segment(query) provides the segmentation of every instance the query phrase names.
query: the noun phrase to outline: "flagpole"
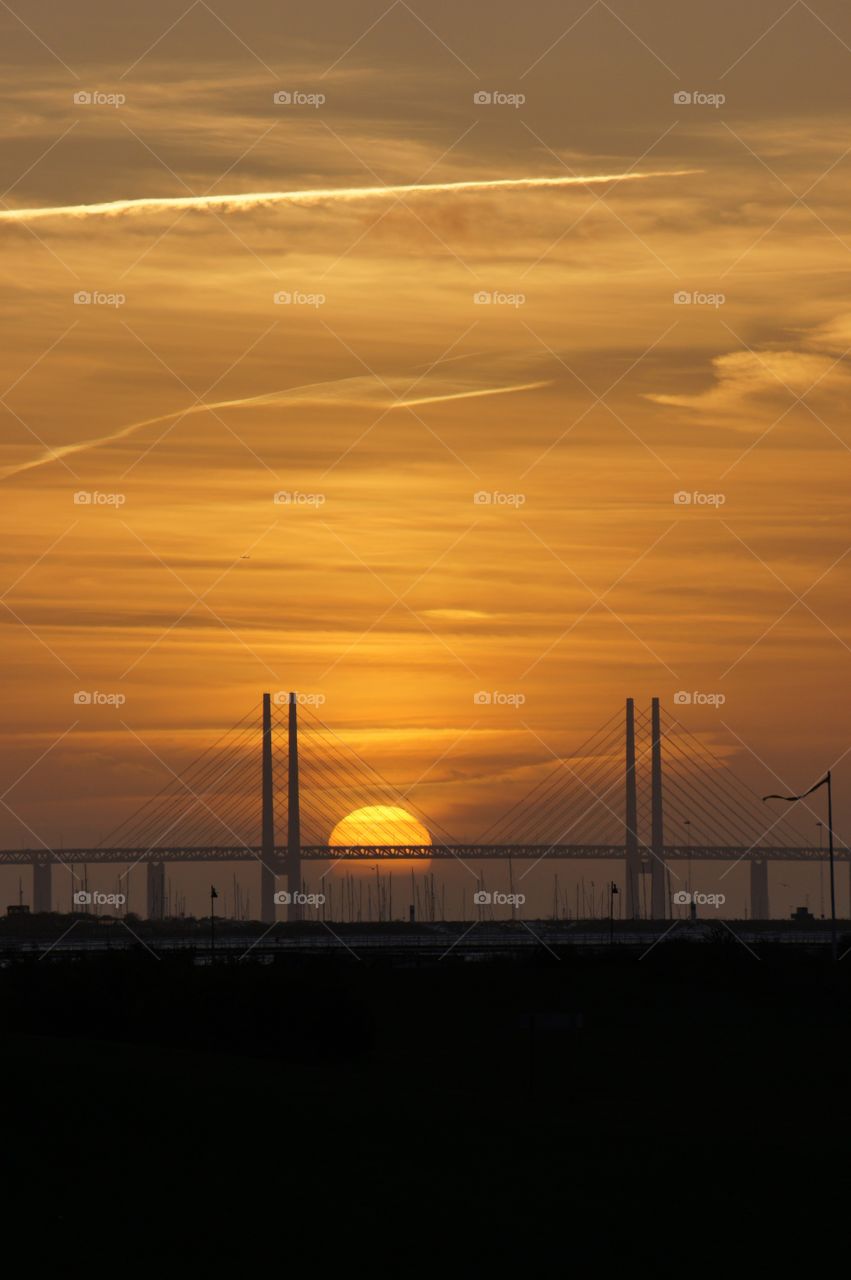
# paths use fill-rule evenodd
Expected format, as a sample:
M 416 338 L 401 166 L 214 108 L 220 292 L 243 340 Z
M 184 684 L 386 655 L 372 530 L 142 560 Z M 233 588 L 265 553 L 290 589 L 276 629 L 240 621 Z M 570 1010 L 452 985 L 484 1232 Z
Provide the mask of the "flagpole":
M 829 849 L 830 894 L 831 910 L 831 935 L 832 958 L 835 963 L 838 955 L 837 942 L 836 908 L 835 895 L 834 844 L 832 809 L 832 791 L 831 770 L 827 771 L 828 817 Z

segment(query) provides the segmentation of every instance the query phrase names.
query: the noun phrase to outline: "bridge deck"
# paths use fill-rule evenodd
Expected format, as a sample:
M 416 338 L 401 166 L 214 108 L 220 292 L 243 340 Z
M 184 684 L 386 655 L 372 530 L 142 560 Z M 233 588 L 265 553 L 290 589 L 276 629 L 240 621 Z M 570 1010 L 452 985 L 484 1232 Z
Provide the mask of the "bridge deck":
M 565 859 L 620 860 L 625 857 L 624 845 L 469 845 L 422 846 L 307 846 L 300 849 L 301 860 L 322 861 L 345 859 L 357 861 L 385 861 L 442 859 L 471 860 L 556 860 Z M 236 846 L 186 847 L 81 848 L 58 850 L 32 849 L 0 850 L 0 865 L 28 865 L 35 862 L 60 864 L 83 863 L 123 864 L 142 862 L 243 862 L 263 859 L 261 847 Z M 665 846 L 664 857 L 668 861 L 697 860 L 748 861 L 752 860 L 825 862 L 829 857 L 827 849 L 782 847 L 686 846 Z M 276 846 L 275 861 L 283 870 L 287 855 L 287 846 Z M 845 848 L 835 851 L 836 860 L 849 861 L 851 853 Z M 650 850 L 641 849 L 642 862 L 648 864 L 653 860 Z

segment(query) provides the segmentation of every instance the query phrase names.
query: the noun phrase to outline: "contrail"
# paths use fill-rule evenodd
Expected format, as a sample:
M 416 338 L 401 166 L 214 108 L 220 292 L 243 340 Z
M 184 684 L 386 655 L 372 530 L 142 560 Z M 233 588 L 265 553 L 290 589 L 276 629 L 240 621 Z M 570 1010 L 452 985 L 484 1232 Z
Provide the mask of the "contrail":
M 1 480 L 76 454 L 119 442 L 147 427 L 160 425 L 207 411 L 306 404 L 320 404 L 329 402 L 389 411 L 481 396 L 498 395 L 532 390 L 552 385 L 549 380 L 517 384 L 445 392 L 413 399 L 392 399 L 392 388 L 376 379 L 361 377 L 311 384 L 252 397 L 195 404 L 187 408 L 147 419 L 122 427 L 107 435 L 46 448 L 38 455 L 24 462 L 0 469 Z M 368 392 L 376 388 L 376 382 L 379 390 L 388 390 L 388 399 Z
M 367 187 L 330 188 L 306 190 L 170 197 L 148 197 L 99 203 L 0 210 L 0 222 L 29 222 L 52 218 L 81 219 L 97 216 L 111 218 L 143 213 L 188 210 L 219 210 L 232 213 L 282 204 L 313 205 L 329 202 L 350 202 L 425 194 L 438 194 L 552 188 L 685 176 L 702 172 L 696 169 L 667 171 L 631 172 L 583 176 L 545 177 L 526 177 L 507 179 Z
M 454 393 L 423 397 L 415 399 L 395 401 L 388 406 L 389 409 L 395 409 L 420 406 L 435 403 L 539 389 L 553 384 L 548 380 L 505 386 L 470 390 Z

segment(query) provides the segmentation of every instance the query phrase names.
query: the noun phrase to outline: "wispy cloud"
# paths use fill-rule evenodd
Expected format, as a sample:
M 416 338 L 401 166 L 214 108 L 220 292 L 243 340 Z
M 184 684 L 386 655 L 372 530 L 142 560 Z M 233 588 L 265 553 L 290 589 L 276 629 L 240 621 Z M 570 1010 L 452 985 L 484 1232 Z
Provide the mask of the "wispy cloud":
M 731 352 L 712 359 L 712 365 L 715 381 L 708 389 L 692 394 L 648 394 L 646 398 L 658 404 L 716 412 L 735 412 L 751 397 L 769 393 L 786 392 L 802 395 L 828 373 L 833 363 L 826 357 L 794 351 Z
M 818 388 L 824 391 L 848 385 L 848 369 L 844 358 L 851 347 L 851 315 L 844 313 L 801 331 L 801 342 L 808 350 L 782 349 L 748 349 L 716 355 L 711 362 L 714 381 L 710 386 L 696 393 L 646 393 L 645 398 L 657 404 L 723 414 L 736 414 L 755 398 L 780 393 L 801 397 Z

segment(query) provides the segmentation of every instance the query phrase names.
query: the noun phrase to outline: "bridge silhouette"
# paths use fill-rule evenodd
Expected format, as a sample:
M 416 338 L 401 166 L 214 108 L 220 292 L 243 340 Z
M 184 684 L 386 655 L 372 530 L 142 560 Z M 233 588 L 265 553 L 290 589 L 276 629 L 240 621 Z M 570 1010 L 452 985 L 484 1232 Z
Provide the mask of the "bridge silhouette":
M 259 867 L 261 920 L 272 923 L 283 899 L 290 923 L 301 919 L 302 863 L 454 859 L 464 864 L 484 860 L 515 860 L 536 864 L 567 859 L 619 861 L 625 918 L 663 920 L 671 917 L 673 864 L 711 862 L 750 865 L 750 918 L 770 917 L 768 868 L 771 862 L 825 862 L 828 850 L 807 843 L 786 816 L 770 809 L 699 739 L 662 711 L 658 697 L 652 700 L 649 716 L 637 709 L 633 698 L 569 757 L 556 758 L 544 777 L 473 843 L 460 842 L 420 810 L 409 795 L 383 777 L 293 694 L 265 695 L 256 707 L 96 845 L 58 850 L 52 848 L 0 850 L 0 864 L 32 867 L 34 911 L 51 910 L 53 869 L 60 865 L 76 878 L 76 864 L 145 866 L 148 917 L 165 916 L 167 864 L 256 862 Z M 327 841 L 338 822 L 356 809 L 381 806 L 405 809 L 427 828 L 432 844 L 400 844 L 392 820 L 379 816 L 368 825 L 384 843 L 333 846 Z M 849 849 L 837 842 L 836 858 L 849 862 Z

